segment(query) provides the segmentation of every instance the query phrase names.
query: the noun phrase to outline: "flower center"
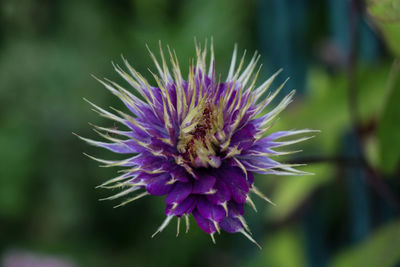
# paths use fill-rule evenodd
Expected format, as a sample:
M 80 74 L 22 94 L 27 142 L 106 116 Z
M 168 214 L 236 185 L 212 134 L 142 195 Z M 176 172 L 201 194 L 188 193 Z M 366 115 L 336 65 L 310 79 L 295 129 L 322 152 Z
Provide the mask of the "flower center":
M 212 105 L 208 104 L 195 115 L 191 125 L 193 129 L 186 134 L 182 132 L 181 133 L 178 144 L 178 150 L 181 154 L 184 160 L 194 167 L 210 167 L 218 168 L 221 164 L 221 160 L 219 156 L 217 156 L 219 143 L 214 134 L 217 132 L 216 121 L 216 110 Z

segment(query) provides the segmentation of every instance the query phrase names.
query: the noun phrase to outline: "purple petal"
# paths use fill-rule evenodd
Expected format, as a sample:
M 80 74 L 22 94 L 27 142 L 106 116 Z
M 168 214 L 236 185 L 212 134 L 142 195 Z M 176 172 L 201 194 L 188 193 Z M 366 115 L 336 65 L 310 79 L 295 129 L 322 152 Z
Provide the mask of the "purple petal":
M 188 182 L 185 183 L 181 182 L 176 182 L 174 185 L 174 186 L 170 192 L 167 195 L 165 200 L 166 204 L 180 203 L 183 200 L 192 192 L 192 183 Z
M 247 174 L 247 183 L 249 188 L 251 188 L 254 182 L 254 175 L 253 173 L 248 171 Z
M 233 217 L 237 217 L 243 215 L 244 213 L 244 204 L 242 203 L 237 203 L 234 201 L 230 201 L 228 204 L 228 208 L 229 216 Z
M 81 136 L 81 140 L 82 139 L 89 143 L 95 146 L 102 147 L 113 152 L 123 154 L 129 154 L 136 153 L 139 151 L 133 147 L 132 147 L 127 144 L 122 143 L 124 142 L 118 143 L 109 143 L 91 140 L 92 139 L 82 138 Z
M 240 159 L 242 163 L 245 167 L 249 167 L 249 170 L 251 170 L 255 168 L 264 168 L 269 169 L 278 165 L 280 163 L 267 157 L 250 157 L 246 158 L 244 157 L 240 157 Z
M 255 140 L 254 136 L 256 133 L 256 129 L 254 125 L 250 124 L 248 124 L 233 135 L 231 139 L 231 146 L 233 146 L 237 144 L 239 144 L 238 149 L 245 150 L 249 148 L 254 144 L 254 140 Z
M 171 170 L 170 173 L 171 177 L 175 180 L 182 182 L 188 182 L 190 176 L 184 168 L 180 166 L 177 166 Z
M 244 228 L 242 224 L 239 219 L 231 217 L 226 217 L 224 220 L 219 223 L 220 227 L 227 232 L 231 233 L 235 233 L 238 232 Z
M 137 119 L 138 122 L 143 122 L 143 124 L 162 126 L 161 122 L 158 117 L 154 113 L 152 109 L 146 105 L 143 105 L 141 104 L 137 106 L 140 108 L 140 112 L 142 113 L 141 119 Z
M 216 96 L 215 104 L 217 104 L 217 103 L 220 99 L 221 98 L 221 94 L 226 91 L 227 87 L 227 84 L 225 83 L 222 83 L 218 84 L 215 88 L 216 92 L 215 93 L 217 97 Z
M 145 184 L 148 184 L 151 183 L 156 177 L 157 179 L 157 175 L 145 173 L 146 172 L 142 172 L 138 174 L 135 180 L 137 183 L 141 182 Z
M 196 196 L 188 196 L 187 198 L 180 203 L 173 209 L 173 205 L 170 205 L 172 204 L 166 206 L 166 215 L 174 215 L 179 217 L 183 215 L 184 214 L 190 214 L 196 206 L 197 198 Z
M 151 142 L 151 146 L 154 150 L 163 151 L 164 154 L 176 154 L 176 148 L 173 147 L 167 144 L 166 144 L 159 139 L 154 137 L 153 136 L 150 140 Z
M 225 216 L 225 211 L 223 207 L 219 205 L 216 205 L 207 200 L 207 198 L 203 197 L 199 197 L 198 201 L 197 202 L 197 209 L 202 216 L 207 219 L 214 221 L 219 222 L 223 220 Z
M 294 132 L 292 131 L 281 131 L 270 134 L 270 135 L 259 140 L 254 143 L 254 145 L 249 149 L 262 152 L 273 153 L 274 151 L 270 149 L 280 144 L 281 143 L 273 140 L 277 139 L 290 135 Z
M 216 179 L 216 178 L 210 175 L 205 174 L 200 176 L 200 179 L 194 181 L 192 193 L 195 194 L 204 194 L 210 191 L 213 187 L 215 183 Z
M 148 153 L 142 153 L 140 157 L 135 158 L 133 161 L 136 165 L 141 166 L 142 169 L 149 170 L 154 170 L 159 169 L 163 167 L 167 167 L 168 165 L 168 161 L 164 160 L 166 159 L 162 157 L 157 157 L 152 155 Z M 167 169 L 169 168 L 164 168 Z
M 214 184 L 213 190 L 214 188 L 216 192 L 213 194 L 208 194 L 207 193 L 206 198 L 213 203 L 218 205 L 226 201 L 230 200 L 231 196 L 231 193 L 229 187 L 220 179 L 216 179 L 215 186 Z
M 278 131 L 276 132 L 275 132 L 271 134 L 266 137 L 267 140 L 273 140 L 281 138 L 291 134 L 294 131 Z
M 208 234 L 210 234 L 215 233 L 216 230 L 214 225 L 213 222 L 205 218 L 195 209 L 193 212 L 193 215 L 198 225 L 202 230 Z
M 173 185 L 171 184 L 167 184 L 167 183 L 171 178 L 168 174 L 167 175 L 163 175 L 157 178 L 153 178 L 146 186 L 146 191 L 150 193 L 152 195 L 164 195 L 171 191 Z
M 246 179 L 242 171 L 238 168 L 234 167 L 235 168 L 227 168 L 219 172 L 220 177 L 228 186 L 231 192 L 232 196 L 233 199 L 238 203 L 244 203 L 246 200 L 247 193 L 249 192 L 249 187 L 247 183 Z

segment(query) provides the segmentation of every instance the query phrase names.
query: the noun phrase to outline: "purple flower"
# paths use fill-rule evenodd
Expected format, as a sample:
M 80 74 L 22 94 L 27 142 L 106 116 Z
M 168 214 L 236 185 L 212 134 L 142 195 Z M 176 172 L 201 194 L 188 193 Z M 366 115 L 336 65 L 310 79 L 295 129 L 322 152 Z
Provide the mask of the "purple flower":
M 161 63 L 157 60 L 155 55 L 149 50 L 158 72 L 153 75 L 156 83 L 154 87 L 123 58 L 127 71 L 116 65 L 114 67 L 117 73 L 135 89 L 139 97 L 111 80 L 98 80 L 123 102 L 130 112 L 126 113 L 115 109 L 111 113 L 88 101 L 100 115 L 126 126 L 124 130 L 94 126 L 99 135 L 111 142 L 101 142 L 79 137 L 90 144 L 105 148 L 116 153 L 129 155 L 127 159 L 113 161 L 91 158 L 102 163 L 107 167 L 116 166 L 125 167 L 120 176 L 111 179 L 100 185 L 101 188 L 121 188 L 123 191 L 105 199 L 114 199 L 129 195 L 133 195 L 118 206 L 121 206 L 147 195 L 165 195 L 165 210 L 166 218 L 153 236 L 164 229 L 174 217 L 177 217 L 179 234 L 180 219 L 184 218 L 189 229 L 189 214 L 193 215 L 199 227 L 211 236 L 214 242 L 214 233 L 223 230 L 230 233 L 240 232 L 255 243 L 244 218 L 244 203 L 248 203 L 255 209 L 250 193 L 257 195 L 271 203 L 254 185 L 254 173 L 281 175 L 301 175 L 306 173 L 295 169 L 293 165 L 283 164 L 271 159 L 275 156 L 291 153 L 274 150 L 276 149 L 305 140 L 311 137 L 301 137 L 295 140 L 281 139 L 313 132 L 312 130 L 295 130 L 270 133 L 270 128 L 278 114 L 292 101 L 294 91 L 285 96 L 277 106 L 271 109 L 269 105 L 285 84 L 266 96 L 267 90 L 280 70 L 259 86 L 255 86 L 260 69 L 256 70 L 259 55 L 255 54 L 248 65 L 244 68 L 244 55 L 236 68 L 236 57 L 237 51 L 235 47 L 228 75 L 225 81 L 215 76 L 213 47 L 211 43 L 211 55 L 208 69 L 206 65 L 207 49 L 196 45 L 196 63 L 190 66 L 187 79 L 183 78 L 175 52 L 168 49 L 172 69 L 169 69 L 160 45 Z

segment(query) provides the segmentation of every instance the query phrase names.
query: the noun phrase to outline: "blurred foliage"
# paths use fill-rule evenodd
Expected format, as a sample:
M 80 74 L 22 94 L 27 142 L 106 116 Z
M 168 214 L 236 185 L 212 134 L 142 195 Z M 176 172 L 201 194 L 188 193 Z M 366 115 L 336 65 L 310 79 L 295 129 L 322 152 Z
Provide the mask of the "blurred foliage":
M 278 203 L 277 207 L 271 208 L 269 214 L 271 221 L 279 221 L 284 219 L 295 211 L 298 207 L 302 205 L 307 198 L 309 198 L 310 194 L 320 186 L 329 183 L 333 177 L 333 169 L 331 166 L 323 164 L 317 164 L 319 165 L 309 166 L 302 169 L 305 171 L 311 171 L 315 174 L 302 177 L 291 177 L 291 178 L 282 180 L 276 187 L 271 197 L 275 203 Z
M 386 102 L 383 109 L 378 130 L 378 135 L 380 143 L 380 153 L 381 165 L 384 170 L 389 173 L 394 172 L 400 162 L 400 150 L 398 149 L 400 146 L 400 118 L 399 114 L 400 92 L 400 62 L 398 60 L 394 62 L 392 69 L 391 78 L 388 82 L 388 88 L 386 98 Z
M 345 160 L 351 155 L 352 144 L 346 143 L 345 138 L 352 130 L 349 112 L 348 85 L 349 74 L 346 68 L 346 47 L 340 47 L 330 34 L 328 17 L 338 16 L 329 8 L 339 3 L 346 9 L 347 0 L 308 1 L 298 0 L 291 7 L 288 1 L 270 0 L 272 9 L 265 9 L 263 0 L 244 1 L 234 0 L 135 0 L 99 1 L 3 0 L 0 4 L 0 257 L 4 258 L 15 249 L 69 259 L 79 266 L 362 266 L 375 266 L 382 261 L 382 266 L 392 266 L 399 263 L 399 231 L 398 214 L 374 183 L 348 173 L 355 169 L 366 176 L 363 166 Z M 121 52 L 146 78 L 152 77 L 146 68 L 154 69 L 145 47 L 146 42 L 152 50 L 157 51 L 159 40 L 176 49 L 184 75 L 190 58 L 194 56 L 193 36 L 202 41 L 213 36 L 217 62 L 216 69 L 226 75 L 234 43 L 238 43 L 240 49 L 247 48 L 250 55 L 255 50 L 264 51 L 262 33 L 271 33 L 271 43 L 281 24 L 287 29 L 299 22 L 295 19 L 302 19 L 302 47 L 297 47 L 295 41 L 293 54 L 307 46 L 301 54 L 308 57 L 298 68 L 305 68 L 305 92 L 298 94 L 294 102 L 282 113 L 273 130 L 310 128 L 322 130 L 313 139 L 292 147 L 304 151 L 278 160 L 295 162 L 310 159 L 320 159 L 301 169 L 315 174 L 301 177 L 256 176 L 256 183 L 278 206 L 267 205 L 261 200 L 255 198 L 258 214 L 246 206 L 246 217 L 255 237 L 264 247 L 261 252 L 241 236 L 224 234 L 217 237 L 217 245 L 212 244 L 208 236 L 200 231 L 193 219 L 190 232 L 176 238 L 173 224 L 153 240 L 150 236 L 163 219 L 164 206 L 162 197 L 147 198 L 120 209 L 113 209 L 115 202 L 97 202 L 109 192 L 93 188 L 116 173 L 115 169 L 100 168 L 82 155 L 82 150 L 101 158 L 110 158 L 114 155 L 86 145 L 75 138 L 70 132 L 77 132 L 83 136 L 97 138 L 86 122 L 113 127 L 111 122 L 99 118 L 81 98 L 85 97 L 101 106 L 123 106 L 91 77 L 91 73 L 122 82 L 112 70 L 111 61 L 120 62 Z M 373 28 L 384 35 L 382 41 L 390 50 L 375 45 L 374 57 L 364 57 L 360 54 L 356 77 L 362 139 L 368 164 L 379 174 L 384 169 L 384 184 L 399 198 L 400 125 L 399 121 L 400 79 L 398 62 L 391 64 L 399 52 L 399 5 L 397 1 L 371 0 L 366 3 L 370 17 L 364 17 Z M 355 239 L 354 219 L 361 218 L 361 207 L 356 190 L 362 190 L 367 195 L 368 223 L 371 227 L 363 238 Z M 266 24 L 265 16 L 275 16 L 277 25 Z M 353 178 L 359 178 L 362 186 L 350 184 Z M 272 73 L 264 69 L 260 76 L 267 77 Z M 262 55 L 263 63 L 270 63 L 271 59 Z M 348 34 L 347 28 L 340 28 L 344 35 Z M 276 70 L 284 66 L 270 66 Z
M 371 267 L 376 266 L 387 267 L 394 266 L 400 261 L 400 251 L 396 249 L 392 249 L 400 246 L 400 221 L 395 221 L 376 230 L 374 234 L 368 238 L 365 242 L 350 248 L 336 257 L 333 261 L 332 266 L 336 267 L 355 266 L 360 266 Z
M 396 56 L 400 56 L 400 2 L 395 0 L 367 0 L 368 10 L 372 16 L 379 27 L 383 34 L 386 39 L 389 46 L 396 55 Z
M 285 266 L 289 267 L 304 266 L 306 265 L 306 261 L 304 253 L 303 240 L 300 229 L 296 227 L 290 226 L 283 229 L 275 232 L 270 235 L 264 244 L 263 253 L 256 255 L 247 263 L 245 263 L 241 266 L 250 267 L 273 266 Z
M 398 148 L 400 145 L 400 125 L 398 109 L 398 104 L 400 100 L 400 73 L 399 62 L 398 59 L 393 63 L 391 74 L 386 85 L 386 97 L 382 112 L 378 131 L 380 150 L 380 164 L 382 168 L 386 173 L 390 173 L 394 171 L 400 162 L 400 152 Z M 397 57 L 400 56 L 400 2 L 391 0 L 367 0 L 368 10 L 376 24 L 382 32 L 390 48 Z

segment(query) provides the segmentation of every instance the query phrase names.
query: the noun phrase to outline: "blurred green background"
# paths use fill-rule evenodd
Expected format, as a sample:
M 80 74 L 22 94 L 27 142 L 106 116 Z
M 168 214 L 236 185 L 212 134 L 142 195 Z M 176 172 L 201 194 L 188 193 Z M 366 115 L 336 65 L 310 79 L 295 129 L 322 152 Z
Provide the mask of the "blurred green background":
M 0 260 L 3 266 L 294 266 L 400 266 L 400 167 L 400 62 L 396 58 L 400 56 L 400 2 L 388 0 L 361 1 L 353 0 L 190 0 L 87 0 L 1 0 L 0 5 Z M 294 177 L 256 176 L 256 183 L 278 206 L 271 206 L 257 199 L 258 214 L 246 207 L 246 217 L 255 237 L 263 247 L 261 251 L 242 236 L 223 233 L 217 236 L 217 245 L 192 222 L 191 232 L 175 237 L 176 228 L 173 224 L 153 239 L 149 238 L 165 217 L 162 197 L 145 198 L 123 208 L 112 209 L 116 202 L 99 202 L 98 199 L 109 195 L 109 191 L 94 189 L 97 185 L 116 174 L 116 169 L 98 168 L 97 164 L 82 155 L 83 151 L 101 158 L 113 158 L 112 154 L 86 145 L 70 133 L 76 132 L 83 136 L 97 138 L 87 122 L 110 127 L 110 122 L 98 117 L 81 98 L 87 98 L 100 106 L 122 107 L 121 103 L 90 76 L 108 77 L 125 85 L 112 70 L 111 61 L 121 63 L 121 53 L 142 73 L 150 79 L 147 68 L 154 69 L 144 44 L 157 51 L 159 40 L 175 48 L 183 70 L 188 68 L 189 59 L 195 56 L 193 39 L 195 35 L 200 42 L 213 36 L 216 55 L 216 70 L 226 76 L 234 43 L 251 54 L 256 50 L 262 54 L 262 80 L 280 68 L 285 68 L 281 78 L 292 77 L 285 92 L 295 88 L 298 92 L 295 102 L 282 115 L 274 130 L 311 128 L 323 131 L 313 139 L 294 147 L 304 151 L 283 160 L 287 162 L 307 163 L 303 170 L 314 172 L 314 176 Z

